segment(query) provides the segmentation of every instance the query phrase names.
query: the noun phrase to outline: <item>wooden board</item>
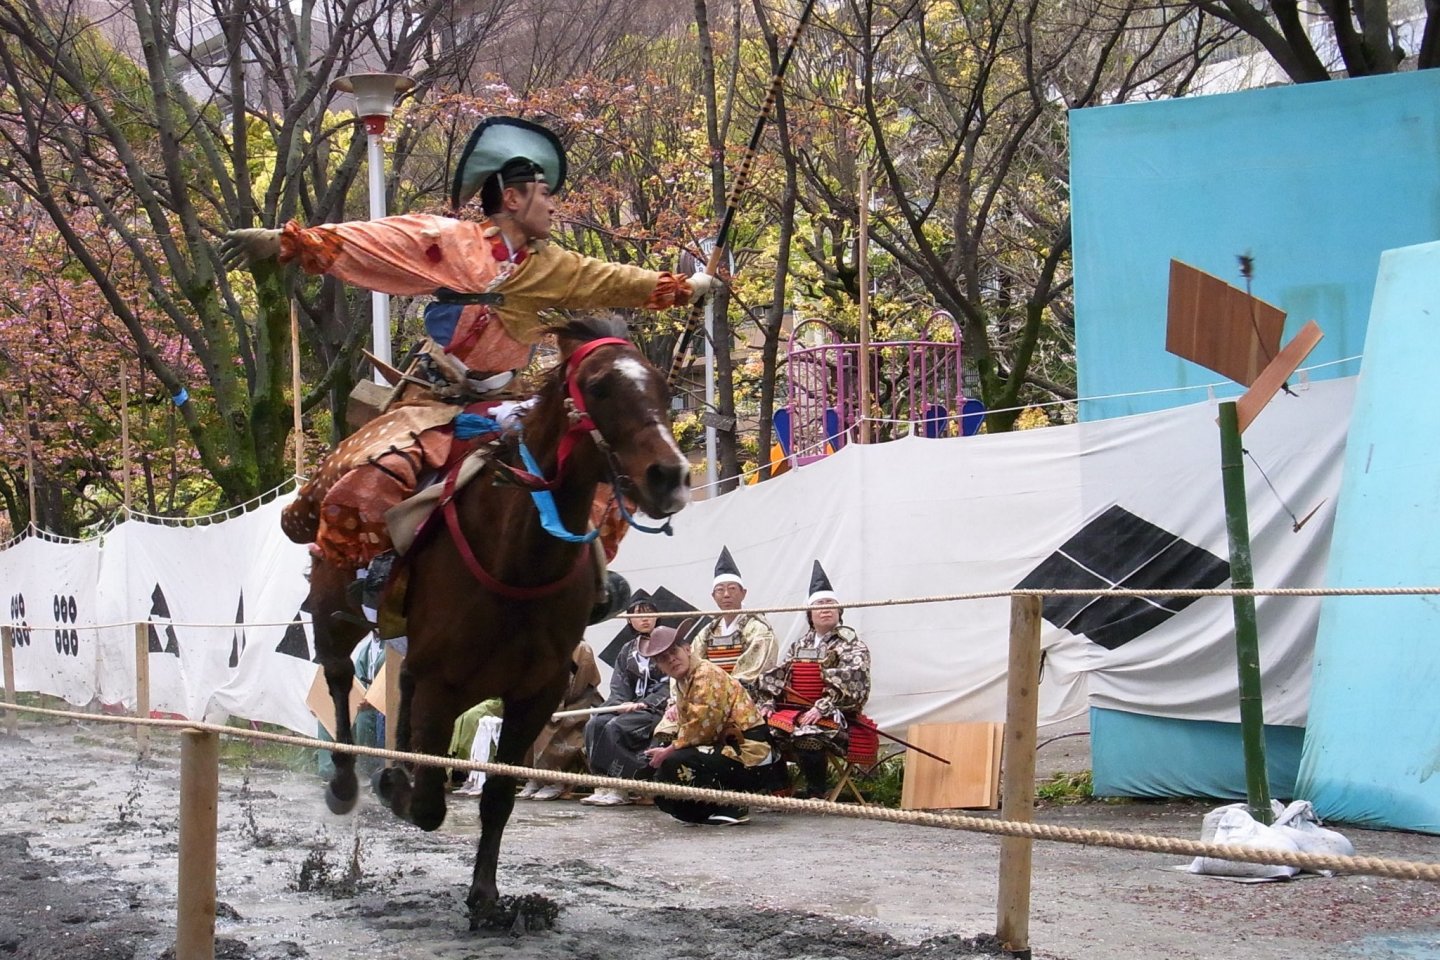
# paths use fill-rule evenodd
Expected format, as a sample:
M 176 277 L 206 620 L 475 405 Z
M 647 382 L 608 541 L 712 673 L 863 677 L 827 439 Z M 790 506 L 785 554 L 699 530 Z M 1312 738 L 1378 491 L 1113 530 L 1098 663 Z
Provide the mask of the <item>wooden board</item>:
M 960 723 L 948 724 L 914 725 L 908 728 L 906 739 L 911 743 L 949 760 L 951 764 L 946 765 L 913 751 L 906 752 L 901 804 L 902 809 L 997 808 L 999 804 L 1000 758 L 1004 724 L 998 723 Z
M 388 664 L 388 656 L 378 670 L 364 696 L 364 701 L 383 715 L 387 715 L 387 677 L 386 668 Z
M 1316 321 L 1310 320 L 1265 369 L 1237 403 L 1238 429 L 1242 434 L 1288 378 L 1300 365 L 1324 336 Z
M 1286 314 L 1278 308 L 1193 267 L 1171 259 L 1166 344 L 1166 351 L 1205 367 L 1246 386 L 1251 386 L 1270 362 L 1278 355 Z
M 334 704 L 325 681 L 323 670 L 317 666 L 315 676 L 306 698 L 307 706 L 333 741 L 336 736 L 336 719 Z M 357 680 L 353 680 L 349 703 L 350 717 L 352 724 L 364 699 L 365 689 Z

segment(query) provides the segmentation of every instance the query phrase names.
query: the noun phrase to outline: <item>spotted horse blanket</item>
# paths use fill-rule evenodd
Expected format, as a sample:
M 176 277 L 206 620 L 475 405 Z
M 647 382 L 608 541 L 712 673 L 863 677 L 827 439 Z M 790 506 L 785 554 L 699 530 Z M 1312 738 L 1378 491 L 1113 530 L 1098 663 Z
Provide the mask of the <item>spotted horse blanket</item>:
M 411 544 L 415 532 L 440 501 L 438 485 L 415 494 L 423 482 L 441 477 L 454 456 L 467 458 L 456 487 L 462 486 L 476 475 L 501 441 L 499 437 L 482 438 L 478 444 L 465 442 L 463 450 L 456 449 L 453 422 L 462 409 L 452 404 L 422 401 L 395 406 L 340 443 L 282 513 L 282 529 L 293 542 L 312 545 L 324 561 L 339 567 L 360 570 L 382 553 L 398 547 L 403 554 Z M 600 529 L 599 539 L 606 560 L 612 560 L 627 529 L 610 485 L 600 484 L 591 511 L 591 526 Z M 494 404 L 477 404 L 469 412 L 483 412 Z

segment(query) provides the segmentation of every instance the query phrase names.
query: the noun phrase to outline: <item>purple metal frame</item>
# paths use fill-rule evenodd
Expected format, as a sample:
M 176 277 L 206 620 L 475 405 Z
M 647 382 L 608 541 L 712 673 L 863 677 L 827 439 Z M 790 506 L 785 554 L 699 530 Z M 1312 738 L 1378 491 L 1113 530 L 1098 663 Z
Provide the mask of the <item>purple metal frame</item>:
M 959 436 L 959 417 L 963 399 L 961 330 L 947 312 L 935 311 L 923 329 L 919 341 L 871 342 L 872 440 L 884 440 L 908 433 L 929 436 Z M 794 464 L 801 465 L 818 460 L 840 448 L 856 436 L 859 417 L 859 344 L 842 342 L 834 328 L 821 320 L 807 320 L 796 326 L 792 334 L 787 360 L 787 395 L 791 434 L 789 448 Z M 955 342 L 938 342 L 930 339 L 933 323 L 949 322 Z M 807 347 L 802 331 L 819 330 L 821 343 Z

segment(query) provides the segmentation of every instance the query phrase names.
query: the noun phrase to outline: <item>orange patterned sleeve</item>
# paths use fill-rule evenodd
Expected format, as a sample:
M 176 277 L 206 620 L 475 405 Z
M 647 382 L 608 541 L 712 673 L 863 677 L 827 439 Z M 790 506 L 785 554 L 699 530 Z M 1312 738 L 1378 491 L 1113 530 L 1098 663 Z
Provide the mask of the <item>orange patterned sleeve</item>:
M 662 272 L 650 296 L 642 306 L 646 309 L 659 310 L 689 303 L 693 293 L 687 278 L 668 272 Z
M 431 215 L 406 214 L 373 220 L 304 226 L 293 220 L 282 227 L 280 262 L 297 262 L 308 273 L 330 275 L 349 283 L 392 295 L 428 294 L 441 287 L 468 292 L 487 291 L 501 274 L 482 224 Z

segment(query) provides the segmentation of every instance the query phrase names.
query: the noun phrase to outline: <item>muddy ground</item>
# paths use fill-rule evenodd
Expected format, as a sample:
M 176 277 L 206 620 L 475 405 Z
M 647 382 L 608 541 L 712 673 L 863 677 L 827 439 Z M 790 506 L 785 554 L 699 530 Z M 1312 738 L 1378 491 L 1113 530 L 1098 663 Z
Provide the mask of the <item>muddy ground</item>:
M 686 827 L 647 807 L 596 809 L 571 802 L 519 802 L 507 835 L 500 882 L 505 893 L 547 896 L 562 909 L 554 931 L 520 936 L 469 933 L 462 907 L 477 829 L 475 801 L 456 798 L 443 830 L 428 835 L 392 820 L 367 794 L 354 817 L 329 816 L 314 775 L 231 761 L 221 771 L 218 956 L 224 958 L 384 958 L 640 960 L 848 960 L 979 957 L 995 928 L 998 840 L 974 834 L 758 811 L 748 825 L 725 828 Z M 160 733 L 153 760 L 139 765 L 117 727 L 24 724 L 19 738 L 0 737 L 0 956 L 37 960 L 160 960 L 173 943 L 176 887 L 178 749 L 172 736 Z M 1355 876 L 1245 886 L 1178 873 L 1174 857 L 1040 842 L 1035 847 L 1031 934 L 1034 956 L 1043 960 L 1093 960 L 1329 957 L 1422 960 L 1440 959 L 1440 886 Z M 1206 804 L 1089 804 L 1042 807 L 1040 820 L 1069 825 L 1197 838 Z M 1361 854 L 1440 862 L 1440 838 L 1343 828 Z

